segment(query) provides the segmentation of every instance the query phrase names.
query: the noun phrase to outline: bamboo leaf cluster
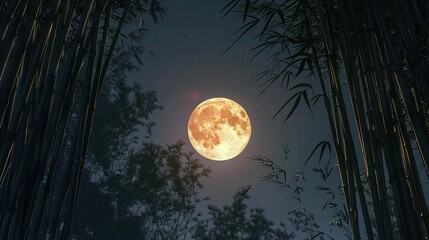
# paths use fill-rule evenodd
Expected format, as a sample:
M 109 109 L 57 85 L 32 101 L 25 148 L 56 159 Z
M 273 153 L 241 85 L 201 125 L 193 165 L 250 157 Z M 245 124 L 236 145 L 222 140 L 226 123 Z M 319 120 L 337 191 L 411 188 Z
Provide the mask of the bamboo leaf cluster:
M 254 49 L 256 56 L 264 52 L 270 54 L 269 68 L 256 78 L 263 92 L 276 84 L 285 89 L 288 97 L 275 116 L 286 112 L 286 122 L 301 104 L 314 107 L 320 101 L 326 110 L 345 200 L 348 218 L 354 239 L 361 239 L 363 230 L 368 239 L 394 239 L 396 230 L 392 227 L 392 219 L 397 219 L 400 227 L 399 235 L 404 239 L 421 239 L 429 237 L 428 214 L 423 182 L 429 175 L 429 132 L 428 128 L 429 64 L 429 51 L 428 30 L 429 20 L 428 3 L 419 0 L 365 1 L 286 0 L 282 1 L 268 0 L 256 0 L 250 1 L 232 0 L 224 10 L 225 14 L 236 13 L 243 17 L 243 28 L 239 29 L 239 38 L 254 31 L 259 43 Z M 328 147 L 323 140 L 315 148 L 310 157 L 320 148 L 321 152 Z M 394 204 L 389 204 L 387 189 L 391 188 Z M 364 184 L 361 178 L 361 169 L 367 180 Z M 299 81 L 297 88 L 290 83 Z M 310 96 L 311 91 L 322 93 Z M 395 211 L 390 211 L 389 206 L 395 206 Z M 424 166 L 424 171 L 419 171 L 419 166 Z

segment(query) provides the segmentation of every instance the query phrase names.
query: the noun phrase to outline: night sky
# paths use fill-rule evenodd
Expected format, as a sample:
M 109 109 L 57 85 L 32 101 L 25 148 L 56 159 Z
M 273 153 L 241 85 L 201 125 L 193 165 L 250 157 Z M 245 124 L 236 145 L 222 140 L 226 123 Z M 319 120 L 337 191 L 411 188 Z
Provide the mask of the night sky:
M 315 189 L 314 185 L 322 185 L 320 176 L 310 170 L 314 165 L 304 166 L 304 162 L 316 144 L 321 140 L 331 140 L 325 112 L 315 110 L 313 116 L 305 106 L 299 106 L 297 111 L 291 119 L 283 124 L 284 113 L 272 120 L 271 119 L 290 93 L 275 85 L 259 97 L 260 87 L 250 79 L 267 68 L 267 56 L 262 55 L 250 62 L 253 53 L 249 51 L 257 42 L 253 40 L 251 34 L 245 37 L 226 53 L 222 54 L 237 37 L 232 35 L 241 25 L 241 19 L 237 19 L 232 15 L 223 19 L 219 12 L 228 1 L 209 1 L 183 0 L 179 1 L 168 1 L 164 4 L 167 16 L 158 24 L 153 26 L 147 18 L 149 31 L 143 43 L 147 51 L 141 71 L 131 74 L 129 80 L 142 84 L 145 89 L 157 91 L 159 103 L 164 109 L 155 113 L 151 118 L 157 124 L 153 129 L 153 140 L 161 144 L 167 144 L 182 140 L 186 142 L 186 151 L 193 151 L 187 135 L 187 122 L 192 111 L 200 102 L 213 97 L 225 97 L 236 101 L 246 109 L 252 124 L 252 134 L 249 144 L 242 154 L 232 160 L 221 162 L 208 160 L 196 153 L 201 162 L 212 169 L 212 175 L 203 181 L 204 187 L 201 197 L 210 196 L 208 203 L 220 206 L 232 203 L 232 196 L 240 187 L 251 185 L 249 206 L 264 208 L 269 219 L 277 223 L 281 221 L 287 222 L 287 212 L 297 207 L 304 207 L 316 213 L 318 223 L 326 230 L 331 213 L 320 214 L 325 195 Z M 307 180 L 304 184 L 305 191 L 301 203 L 290 196 L 291 190 L 272 183 L 261 182 L 261 177 L 269 173 L 269 169 L 255 166 L 256 162 L 248 158 L 259 154 L 268 157 L 287 171 L 289 180 L 296 172 L 304 171 Z M 328 184 L 338 192 L 339 180 L 336 168 L 330 178 L 335 181 Z M 283 148 L 285 145 L 291 150 L 286 161 Z

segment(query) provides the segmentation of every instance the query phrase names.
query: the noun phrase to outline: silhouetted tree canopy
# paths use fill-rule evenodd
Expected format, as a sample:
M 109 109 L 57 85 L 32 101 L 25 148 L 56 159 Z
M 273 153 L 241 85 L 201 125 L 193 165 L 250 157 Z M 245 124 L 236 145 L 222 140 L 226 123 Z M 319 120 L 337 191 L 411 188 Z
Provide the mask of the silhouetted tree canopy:
M 184 143 L 180 142 L 164 147 L 151 141 L 152 128 L 154 124 L 150 119 L 151 112 L 160 108 L 157 104 L 157 98 L 155 93 L 150 91 L 144 91 L 139 84 L 127 85 L 126 80 L 127 74 L 134 69 L 135 63 L 129 62 L 130 53 L 118 53 L 112 60 L 111 70 L 105 86 L 101 90 L 98 100 L 98 109 L 95 119 L 84 175 L 76 222 L 76 238 L 81 239 L 181 239 L 186 235 L 197 204 L 200 200 L 198 194 L 202 186 L 199 179 L 208 176 L 210 171 L 201 165 L 198 160 L 191 155 L 183 152 L 182 147 Z M 142 140 L 137 136 L 145 136 Z
M 319 229 L 319 225 L 315 221 L 313 215 L 303 208 L 297 208 L 287 213 L 289 222 L 286 224 L 282 222 L 275 224 L 264 216 L 264 210 L 260 208 L 249 208 L 245 202 L 249 197 L 247 194 L 250 188 L 244 188 L 234 194 L 232 204 L 224 206 L 222 208 L 212 205 L 208 205 L 208 218 L 203 216 L 195 219 L 196 222 L 195 231 L 193 235 L 194 239 L 203 240 L 280 240 L 303 239 L 307 240 L 314 239 L 334 239 Z

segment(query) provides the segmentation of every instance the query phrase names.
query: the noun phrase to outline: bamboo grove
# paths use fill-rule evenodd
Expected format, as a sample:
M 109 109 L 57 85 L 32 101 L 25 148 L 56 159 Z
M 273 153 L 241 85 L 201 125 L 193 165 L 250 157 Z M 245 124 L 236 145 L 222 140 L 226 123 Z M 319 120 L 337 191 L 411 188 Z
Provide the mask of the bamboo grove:
M 255 33 L 259 43 L 254 49 L 256 56 L 264 52 L 269 53 L 269 68 L 256 79 L 264 91 L 276 83 L 285 88 L 288 97 L 275 116 L 279 117 L 286 110 L 286 122 L 301 103 L 309 108 L 319 103 L 326 109 L 335 150 L 348 217 L 353 239 L 413 239 L 429 239 L 429 223 L 426 197 L 423 183 L 429 179 L 429 134 L 428 127 L 429 111 L 429 2 L 421 0 L 341 0 L 337 1 L 319 0 L 233 0 L 221 11 L 226 14 L 239 14 L 243 22 L 242 27 L 237 32 L 238 40 L 247 34 Z M 395 211 L 389 211 L 388 188 L 392 188 Z M 325 151 L 328 142 L 320 142 L 313 151 Z M 310 95 L 317 90 L 322 93 Z M 394 228 L 398 223 L 399 229 Z
M 163 12 L 159 1 L 139 0 L 1 0 L 0 5 L 0 182 L 0 239 L 68 239 L 72 231 L 72 222 L 79 191 L 80 180 L 89 139 L 99 90 L 109 71 L 109 62 L 119 47 L 134 52 L 137 60 L 141 49 L 140 44 L 136 44 L 142 39 L 144 30 L 141 26 L 145 18 L 159 19 Z

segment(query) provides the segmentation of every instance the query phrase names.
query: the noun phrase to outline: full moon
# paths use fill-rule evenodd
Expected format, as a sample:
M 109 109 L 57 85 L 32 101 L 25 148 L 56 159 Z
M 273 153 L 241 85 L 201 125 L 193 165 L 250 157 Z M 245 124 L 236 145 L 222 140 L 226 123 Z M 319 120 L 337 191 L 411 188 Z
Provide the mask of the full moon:
M 244 108 L 237 103 L 227 98 L 211 98 L 199 104 L 193 111 L 190 116 L 188 124 L 188 136 L 192 145 L 197 152 L 208 159 L 220 161 L 232 159 L 241 153 L 247 145 L 250 139 L 251 133 L 251 125 L 250 120 Z

